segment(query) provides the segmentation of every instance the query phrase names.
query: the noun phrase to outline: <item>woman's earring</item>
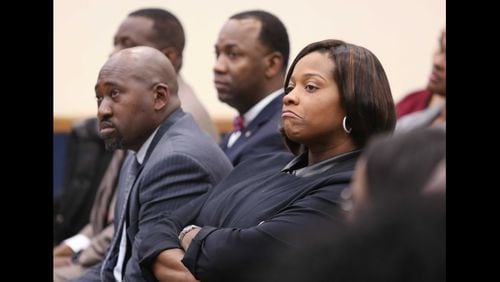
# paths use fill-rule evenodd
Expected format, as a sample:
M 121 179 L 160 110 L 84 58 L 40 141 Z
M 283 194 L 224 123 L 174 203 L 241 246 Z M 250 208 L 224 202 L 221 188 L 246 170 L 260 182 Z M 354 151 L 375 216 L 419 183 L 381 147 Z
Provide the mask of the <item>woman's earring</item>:
M 347 129 L 346 122 L 347 117 L 345 116 L 344 116 L 342 124 L 343 126 L 344 131 L 348 134 L 350 134 L 351 130 L 352 132 L 352 127 L 349 129 Z

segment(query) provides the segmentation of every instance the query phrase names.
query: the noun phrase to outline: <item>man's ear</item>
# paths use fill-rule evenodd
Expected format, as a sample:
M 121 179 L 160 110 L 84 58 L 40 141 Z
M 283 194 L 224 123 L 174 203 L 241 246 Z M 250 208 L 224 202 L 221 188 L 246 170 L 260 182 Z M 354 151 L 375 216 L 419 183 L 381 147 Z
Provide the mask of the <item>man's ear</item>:
M 275 76 L 282 71 L 283 63 L 284 62 L 282 54 L 276 51 L 266 55 L 265 61 L 266 59 L 267 68 L 266 66 L 265 74 L 267 78 L 271 78 Z
M 170 97 L 171 94 L 168 85 L 167 85 L 163 83 L 158 83 L 154 86 L 153 90 L 154 94 L 154 108 L 157 112 L 161 110 L 168 104 Z

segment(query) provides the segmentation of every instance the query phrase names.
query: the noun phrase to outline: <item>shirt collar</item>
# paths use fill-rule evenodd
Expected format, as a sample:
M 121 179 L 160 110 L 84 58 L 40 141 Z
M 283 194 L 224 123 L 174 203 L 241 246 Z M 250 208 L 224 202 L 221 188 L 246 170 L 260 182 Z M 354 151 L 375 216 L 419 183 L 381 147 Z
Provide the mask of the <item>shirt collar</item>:
M 283 88 L 282 90 L 281 88 L 277 90 L 268 95 L 264 98 L 262 99 L 245 113 L 243 114 L 244 120 L 244 125 L 247 126 L 263 109 L 277 97 L 283 93 Z
M 347 158 L 349 158 L 354 154 L 358 153 L 362 150 L 359 149 L 340 154 L 328 159 L 322 161 L 311 166 L 308 166 L 308 152 L 305 152 L 291 160 L 281 171 L 287 173 L 301 177 L 307 177 L 323 173 L 333 168 L 338 163 L 342 161 Z
M 136 154 L 136 158 L 139 164 L 142 165 L 143 162 L 147 151 L 155 135 L 159 128 L 159 125 L 143 144 L 139 150 Z

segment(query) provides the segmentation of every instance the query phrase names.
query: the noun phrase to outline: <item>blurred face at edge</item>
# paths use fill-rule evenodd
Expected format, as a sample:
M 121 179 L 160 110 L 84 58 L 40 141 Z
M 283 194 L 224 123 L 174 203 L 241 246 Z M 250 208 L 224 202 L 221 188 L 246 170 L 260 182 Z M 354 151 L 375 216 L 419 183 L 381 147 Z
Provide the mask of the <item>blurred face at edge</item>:
M 440 37 L 439 42 L 439 48 L 435 52 L 433 56 L 433 65 L 431 74 L 427 85 L 427 89 L 433 93 L 439 94 L 446 97 L 446 31 L 443 30 Z

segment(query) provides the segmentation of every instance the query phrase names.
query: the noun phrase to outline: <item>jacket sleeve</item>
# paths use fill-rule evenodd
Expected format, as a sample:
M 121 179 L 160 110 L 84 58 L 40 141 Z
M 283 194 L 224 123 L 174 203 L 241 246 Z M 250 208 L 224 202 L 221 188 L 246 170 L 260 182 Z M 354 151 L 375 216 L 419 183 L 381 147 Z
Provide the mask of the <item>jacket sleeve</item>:
M 130 224 L 132 229 L 134 224 L 140 227 L 133 240 L 130 260 L 127 262 L 126 271 L 127 278 L 137 281 L 142 281 L 141 272 L 139 268 L 139 250 L 143 241 L 148 240 L 148 234 L 155 233 L 159 230 L 154 224 L 164 212 L 173 211 L 184 206 L 194 199 L 205 193 L 215 184 L 215 180 L 210 175 L 207 169 L 198 163 L 193 157 L 183 154 L 173 154 L 161 162 L 156 163 L 147 169 L 147 173 L 141 180 L 138 200 L 140 207 L 138 221 Z
M 78 260 L 81 265 L 85 267 L 89 267 L 103 260 L 108 249 L 110 245 L 114 232 L 114 227 L 113 223 L 109 223 L 107 227 L 100 232 L 100 233 L 93 237 L 91 237 L 91 242 L 89 246 L 83 250 L 81 254 L 79 255 Z
M 165 250 L 175 248 L 182 248 L 178 239 L 178 235 L 184 227 L 190 224 L 195 224 L 195 219 L 199 213 L 203 204 L 209 196 L 208 192 L 173 212 L 164 212 L 157 220 L 150 232 L 145 233 L 142 242 L 138 247 L 138 254 L 142 272 L 144 276 L 152 275 L 151 267 L 158 255 Z
M 230 281 L 245 273 L 254 265 L 270 257 L 268 252 L 279 251 L 300 245 L 304 233 L 317 232 L 319 226 L 333 226 L 342 222 L 343 216 L 339 213 L 340 193 L 349 183 L 342 184 L 326 186 L 309 194 L 258 225 L 248 228 L 219 228 L 204 226 L 193 240 L 184 257 L 183 262 L 196 278 L 205 281 Z
M 94 232 L 91 224 L 89 223 L 83 227 L 78 234 L 80 234 L 86 236 L 87 238 L 91 238 L 92 237 Z

